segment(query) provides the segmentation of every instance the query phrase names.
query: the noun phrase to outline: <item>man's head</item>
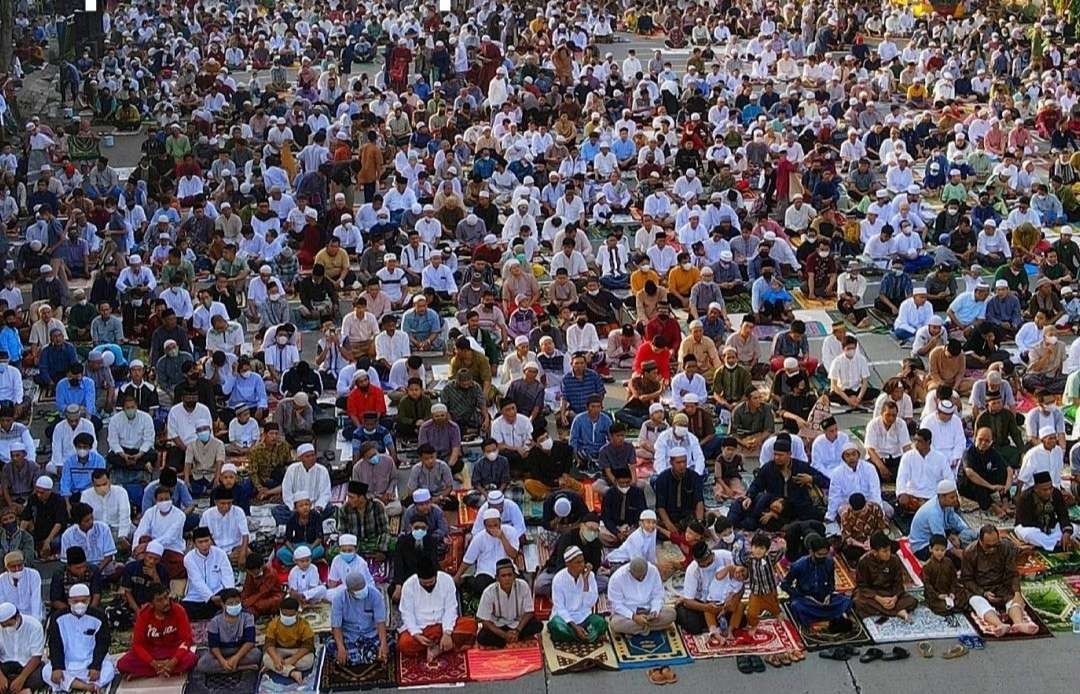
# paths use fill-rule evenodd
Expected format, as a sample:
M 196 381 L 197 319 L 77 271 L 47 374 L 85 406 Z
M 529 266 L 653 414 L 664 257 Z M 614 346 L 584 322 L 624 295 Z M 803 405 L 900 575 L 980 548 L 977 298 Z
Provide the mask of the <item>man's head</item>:
M 880 561 L 887 561 L 892 555 L 895 549 L 893 541 L 883 531 L 879 531 L 870 536 L 870 550 L 874 557 Z

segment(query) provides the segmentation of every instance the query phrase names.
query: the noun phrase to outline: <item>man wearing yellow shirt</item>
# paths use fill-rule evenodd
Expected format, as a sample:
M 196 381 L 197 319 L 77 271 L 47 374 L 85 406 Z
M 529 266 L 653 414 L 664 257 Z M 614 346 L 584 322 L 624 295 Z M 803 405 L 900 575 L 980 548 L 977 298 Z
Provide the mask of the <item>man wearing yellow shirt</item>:
M 689 306 L 689 297 L 694 284 L 698 282 L 700 277 L 700 270 L 692 264 L 688 253 L 682 251 L 677 258 L 678 263 L 669 270 L 667 280 L 668 300 L 671 305 L 685 308 Z
M 906 96 L 909 106 L 917 108 L 922 108 L 927 106 L 927 100 L 928 94 L 923 78 L 916 78 L 912 85 L 907 88 Z
M 280 614 L 272 619 L 266 629 L 264 646 L 263 667 L 280 675 L 290 677 L 297 682 L 302 682 L 305 674 L 314 667 L 314 634 L 307 620 L 299 617 L 299 605 L 294 598 L 286 598 L 281 602 Z
M 323 265 L 326 278 L 339 287 L 348 287 L 357 279 L 350 268 L 350 259 L 347 251 L 341 247 L 340 238 L 332 236 L 329 240 L 327 246 L 318 252 L 315 257 L 314 263 Z
M 643 289 L 647 281 L 652 280 L 657 286 L 661 285 L 661 279 L 658 273 L 652 268 L 646 257 L 630 275 L 630 284 L 631 294 L 636 295 Z

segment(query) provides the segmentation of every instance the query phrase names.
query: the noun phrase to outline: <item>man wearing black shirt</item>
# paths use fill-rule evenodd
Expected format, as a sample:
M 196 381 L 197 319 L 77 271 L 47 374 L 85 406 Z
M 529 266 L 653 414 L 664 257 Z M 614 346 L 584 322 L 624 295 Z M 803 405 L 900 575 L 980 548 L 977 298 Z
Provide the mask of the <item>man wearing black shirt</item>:
M 39 561 L 49 561 L 59 549 L 61 532 L 68 523 L 68 515 L 65 500 L 53 491 L 54 484 L 51 477 L 43 475 L 35 482 L 34 491 L 28 499 L 20 517 L 23 529 L 32 532 L 37 550 L 36 554 Z
M 126 604 L 133 613 L 137 613 L 140 607 L 150 602 L 152 588 L 157 585 L 169 586 L 168 576 L 160 560 L 164 550 L 160 542 L 152 541 L 148 544 L 142 559 L 134 559 L 126 564 L 121 579 L 121 593 Z
M 314 264 L 311 275 L 299 282 L 297 289 L 301 304 L 299 311 L 302 316 L 309 319 L 328 320 L 335 320 L 338 313 L 338 296 L 334 283 L 325 278 L 325 268 L 320 264 Z

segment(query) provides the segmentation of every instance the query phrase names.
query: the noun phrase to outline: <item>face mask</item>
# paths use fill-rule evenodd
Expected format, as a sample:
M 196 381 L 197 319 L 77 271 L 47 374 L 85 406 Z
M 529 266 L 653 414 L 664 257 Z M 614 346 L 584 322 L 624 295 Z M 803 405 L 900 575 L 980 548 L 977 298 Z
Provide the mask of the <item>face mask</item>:
M 855 350 L 845 350 L 844 353 L 845 357 L 849 359 L 853 359 L 855 355 Z
M 88 607 L 88 603 L 70 603 L 70 609 L 71 613 L 79 617 L 83 616 L 87 611 Z
M 674 428 L 674 434 L 678 437 L 685 437 L 688 431 L 688 427 L 680 425 L 676 425 Z
M 125 408 L 124 412 L 128 419 L 134 419 L 136 416 L 138 411 L 137 408 Z
M 207 431 L 197 432 L 197 437 L 199 441 L 204 443 L 210 440 L 210 432 Z
M 485 458 L 490 461 L 494 462 L 498 457 L 498 451 L 493 451 L 491 452 L 485 453 Z
M 630 488 L 629 486 L 623 486 L 619 485 L 618 489 L 621 493 L 625 495 L 629 492 Z
M 646 273 L 650 271 L 650 265 L 648 264 L 643 264 L 640 266 L 640 270 L 645 273 Z
M 692 268 L 692 264 L 688 262 L 686 263 L 682 263 L 681 265 L 681 269 L 685 271 L 690 271 Z
M 286 336 L 278 336 L 276 339 L 277 344 L 283 346 L 287 344 L 288 342 L 288 337 Z
M 242 604 L 230 604 L 225 606 L 225 610 L 226 614 L 233 617 L 237 616 L 241 614 L 243 608 Z
M 540 448 L 544 451 L 548 451 L 552 450 L 553 445 L 553 441 L 550 439 L 546 439 L 539 444 Z
M 280 614 L 279 618 L 282 625 L 287 627 L 292 626 L 296 623 L 297 619 L 297 615 L 288 615 Z
M 165 514 L 169 513 L 174 503 L 170 500 L 164 500 L 156 503 L 156 507 L 161 514 Z
M 591 289 L 586 292 L 591 296 L 596 296 L 600 293 L 600 289 Z
M 418 542 L 422 541 L 427 535 L 427 530 L 423 528 L 414 528 L 411 532 L 413 539 Z
M 368 593 L 368 587 L 365 586 L 365 588 L 357 590 L 351 591 L 353 597 L 358 600 L 364 600 Z
M 80 459 L 84 459 L 88 458 L 90 451 L 86 449 L 81 448 L 76 451 L 77 455 Z
M 345 563 L 351 563 L 356 559 L 356 554 L 352 552 L 341 552 L 339 556 L 340 556 Z
M 17 571 L 11 571 L 10 573 L 13 579 L 20 579 L 24 576 L 25 570 L 19 570 Z
M 822 258 L 827 258 L 829 255 L 829 251 L 825 250 L 821 250 L 823 251 L 818 251 L 818 255 Z
M 599 532 L 592 530 L 587 530 L 583 529 L 581 533 L 582 539 L 588 542 L 592 542 L 596 540 L 599 536 Z
M 177 349 L 168 349 L 170 350 L 166 350 L 166 354 L 170 357 L 174 357 L 178 356 L 179 350 Z
M 1050 345 L 1053 345 L 1057 343 L 1058 339 L 1056 336 L 1046 336 L 1044 339 L 1045 342 Z
M 3 524 L 3 530 L 9 533 L 14 533 L 18 528 L 18 524 L 16 520 L 15 522 L 7 523 Z

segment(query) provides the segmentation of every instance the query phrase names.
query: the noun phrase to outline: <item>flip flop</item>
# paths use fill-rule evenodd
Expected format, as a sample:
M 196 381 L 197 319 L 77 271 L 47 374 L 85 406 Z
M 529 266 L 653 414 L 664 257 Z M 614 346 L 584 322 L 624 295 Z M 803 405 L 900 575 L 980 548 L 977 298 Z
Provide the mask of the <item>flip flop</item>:
M 884 657 L 884 652 L 877 648 L 873 647 L 867 649 L 859 658 L 859 662 L 864 663 L 868 663 L 885 658 Z
M 942 656 L 943 659 L 955 659 L 964 656 L 969 652 L 966 646 L 957 644 L 948 649 Z
M 661 672 L 661 668 L 650 668 L 647 673 L 648 678 L 651 683 L 658 686 L 666 685 L 667 681 Z
M 778 658 L 780 662 L 783 666 L 790 666 L 793 661 L 789 653 L 784 652 L 777 655 L 776 658 Z
M 749 656 L 740 655 L 736 657 L 737 670 L 743 674 L 752 674 L 754 670 L 752 663 Z
M 925 658 L 933 658 L 933 646 L 928 642 L 924 642 L 917 643 L 917 648 L 921 656 Z
M 845 645 L 838 647 L 843 649 L 845 653 L 849 656 L 856 656 L 860 654 L 860 650 L 850 645 Z
M 757 656 L 749 656 L 755 673 L 762 673 L 766 671 L 766 666 L 764 661 L 761 657 Z
M 801 650 L 794 650 L 789 653 L 793 662 L 800 662 L 805 660 L 806 656 L 805 652 Z
M 850 656 L 843 647 L 836 647 L 832 648 L 828 648 L 819 652 L 819 658 L 838 661 L 847 661 L 850 657 Z
M 672 669 L 668 666 L 662 666 L 660 669 L 661 673 L 665 678 L 665 683 L 669 684 L 678 683 L 678 677 Z
M 779 668 L 783 665 L 778 655 L 770 654 L 771 655 L 766 655 L 763 659 L 766 664 L 775 668 Z
M 882 659 L 884 661 L 897 661 L 906 659 L 910 657 L 910 652 L 906 649 L 899 646 L 896 646 L 892 648 L 891 652 L 885 654 Z

